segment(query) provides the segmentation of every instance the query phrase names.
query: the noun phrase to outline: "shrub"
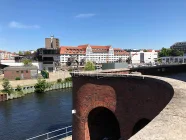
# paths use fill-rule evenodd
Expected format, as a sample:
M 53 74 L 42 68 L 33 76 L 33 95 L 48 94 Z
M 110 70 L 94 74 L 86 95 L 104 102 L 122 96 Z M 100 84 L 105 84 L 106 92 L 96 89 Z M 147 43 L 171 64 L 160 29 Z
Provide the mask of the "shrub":
M 22 89 L 20 85 L 17 85 L 16 90 L 17 91 L 22 91 Z
M 22 89 L 20 85 L 17 85 L 16 90 L 18 94 L 23 95 L 23 93 Z
M 47 82 L 45 81 L 47 80 L 44 80 L 38 79 L 38 81 L 35 85 L 35 92 L 38 93 L 42 93 L 46 91 L 46 89 L 51 87 L 51 84 Z
M 60 78 L 61 79 L 57 79 L 57 83 L 62 83 L 62 79 Z
M 9 80 L 7 79 L 3 79 L 3 85 L 2 83 L 3 89 L 2 91 L 9 94 L 9 96 L 12 92 L 13 94 L 13 90 L 11 85 L 10 84 Z
M 26 59 L 22 60 L 22 62 L 24 65 L 25 66 L 32 66 L 32 61 L 29 59 Z
M 67 77 L 69 78 L 65 78 L 65 82 L 67 82 L 72 81 L 72 77 Z
M 16 77 L 15 80 L 20 80 L 20 77 Z
M 95 64 L 94 66 L 93 62 L 89 61 L 85 64 L 85 66 L 84 70 L 87 71 L 91 71 L 95 70 Z

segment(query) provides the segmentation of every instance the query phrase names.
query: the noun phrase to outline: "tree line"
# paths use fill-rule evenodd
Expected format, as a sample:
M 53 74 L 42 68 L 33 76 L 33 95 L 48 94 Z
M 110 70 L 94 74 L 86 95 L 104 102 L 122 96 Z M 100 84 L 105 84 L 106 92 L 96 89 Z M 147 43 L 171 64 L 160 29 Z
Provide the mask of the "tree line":
M 166 48 L 162 48 L 158 55 L 159 57 L 163 57 L 174 56 L 183 56 L 184 54 L 184 52 L 182 51 L 180 51 L 176 49 Z

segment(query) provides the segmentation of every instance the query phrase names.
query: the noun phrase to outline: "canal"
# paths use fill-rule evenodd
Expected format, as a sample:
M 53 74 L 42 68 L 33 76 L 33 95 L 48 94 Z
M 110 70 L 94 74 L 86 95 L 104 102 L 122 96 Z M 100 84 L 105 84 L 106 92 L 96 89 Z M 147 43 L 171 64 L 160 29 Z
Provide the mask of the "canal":
M 53 91 L 42 94 L 30 94 L 25 96 L 25 97 L 8 101 L 4 102 L 0 102 L 0 140 L 24 140 L 31 137 L 47 132 L 61 128 L 72 124 L 72 117 L 71 113 L 72 107 L 72 90 L 70 89 L 61 90 Z

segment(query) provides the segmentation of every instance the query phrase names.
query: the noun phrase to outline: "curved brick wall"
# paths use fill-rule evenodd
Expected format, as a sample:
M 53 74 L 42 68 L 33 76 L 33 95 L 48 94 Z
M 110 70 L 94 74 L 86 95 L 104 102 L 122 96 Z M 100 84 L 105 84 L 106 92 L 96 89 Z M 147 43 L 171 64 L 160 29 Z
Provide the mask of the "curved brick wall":
M 134 126 L 139 120 L 144 119 L 152 120 L 160 113 L 169 102 L 174 95 L 174 91 L 171 85 L 164 81 L 148 77 L 143 78 L 142 76 L 131 76 L 127 77 L 126 75 L 114 76 L 114 74 L 80 74 L 82 75 L 76 74 L 73 77 L 73 109 L 76 109 L 76 114 L 73 115 L 73 140 L 89 140 L 90 138 L 89 130 L 88 125 L 88 116 L 90 111 L 97 107 L 104 107 L 108 109 L 114 113 L 119 123 L 120 127 L 120 131 L 121 137 L 125 140 L 129 139 L 132 135 Z

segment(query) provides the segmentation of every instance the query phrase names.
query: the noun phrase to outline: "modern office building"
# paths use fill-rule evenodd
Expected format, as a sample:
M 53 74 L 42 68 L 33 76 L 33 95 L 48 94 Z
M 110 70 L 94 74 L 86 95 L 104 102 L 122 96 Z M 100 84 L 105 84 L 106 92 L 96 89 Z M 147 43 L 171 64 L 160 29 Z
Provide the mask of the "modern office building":
M 39 64 L 43 66 L 39 66 L 42 68 L 40 69 L 46 70 L 50 72 L 52 72 L 56 70 L 56 65 L 59 63 L 60 59 L 60 49 L 46 48 L 41 48 L 37 50 L 37 57 L 39 62 L 42 62 Z
M 79 62 L 83 59 L 85 59 L 85 61 L 92 61 L 99 64 L 100 63 L 116 62 L 117 61 L 120 59 L 123 61 L 124 61 L 129 57 L 129 53 L 119 48 L 114 48 L 111 46 L 110 45 L 106 46 L 98 46 L 86 44 L 87 45 L 80 45 L 76 47 L 66 46 L 62 46 L 60 49 L 60 61 L 63 65 L 64 64 L 67 62 L 68 58 L 72 56 L 76 56 L 76 58 Z
M 45 48 L 50 48 L 48 49 L 54 48 L 55 49 L 60 48 L 60 42 L 58 38 L 54 38 L 54 36 L 49 37 L 51 38 L 45 38 Z
M 186 42 L 178 42 L 174 44 L 169 48 L 180 50 L 178 51 L 183 51 L 186 55 Z

